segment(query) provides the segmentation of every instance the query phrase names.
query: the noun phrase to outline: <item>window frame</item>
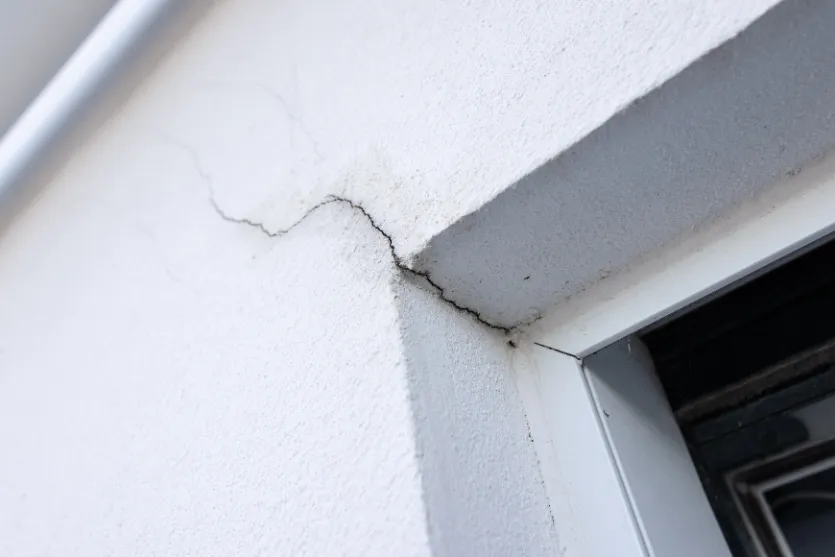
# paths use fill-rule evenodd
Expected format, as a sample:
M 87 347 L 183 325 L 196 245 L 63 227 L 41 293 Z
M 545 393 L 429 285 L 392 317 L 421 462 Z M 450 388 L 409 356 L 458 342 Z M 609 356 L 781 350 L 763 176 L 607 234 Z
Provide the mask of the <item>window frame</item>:
M 709 299 L 729 287 L 758 276 L 776 263 L 804 252 L 835 232 L 835 154 L 757 199 L 750 201 L 734 214 L 683 240 L 671 248 L 616 275 L 603 280 L 557 307 L 530 328 L 532 342 L 583 358 L 686 307 Z
M 647 388 L 654 373 L 648 353 L 631 362 L 627 345 L 643 350 L 639 339 L 628 336 L 690 305 L 708 300 L 730 286 L 757 276 L 778 262 L 800 254 L 835 232 L 835 158 L 831 157 L 806 172 L 801 183 L 793 182 L 791 191 L 777 190 L 747 205 L 737 215 L 682 242 L 678 248 L 597 285 L 559 307 L 529 330 L 530 356 L 515 363 L 520 389 L 527 410 L 556 522 L 570 529 L 563 537 L 566 554 L 587 557 L 670 557 L 681 555 L 715 555 L 720 544 L 730 554 L 703 490 L 694 488 L 695 469 L 683 440 L 668 440 L 663 448 L 650 436 L 636 441 L 654 422 L 675 420 L 671 410 L 652 396 L 619 407 L 620 417 L 653 416 L 642 425 L 639 419 L 626 428 L 607 427 L 612 402 L 624 401 L 623 391 L 631 383 Z M 664 540 L 670 520 L 661 510 L 681 509 L 685 498 L 699 511 L 688 518 L 687 536 Z M 644 449 L 666 451 L 674 457 L 668 461 L 640 457 Z M 667 492 L 652 492 L 652 477 L 665 477 L 670 481 Z M 607 380 L 620 374 L 631 378 L 606 391 Z M 641 492 L 654 494 L 654 498 L 636 495 Z M 705 520 L 704 509 L 710 510 L 709 520 Z M 722 543 L 717 545 L 717 531 Z

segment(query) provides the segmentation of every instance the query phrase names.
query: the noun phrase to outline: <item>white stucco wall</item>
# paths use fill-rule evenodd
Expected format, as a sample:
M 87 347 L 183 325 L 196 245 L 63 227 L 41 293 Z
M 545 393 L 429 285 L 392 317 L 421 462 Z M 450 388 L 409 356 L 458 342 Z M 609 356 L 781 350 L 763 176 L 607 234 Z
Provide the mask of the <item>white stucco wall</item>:
M 2 242 L 0 334 L 0 438 L 4 447 L 0 467 L 0 555 L 244 555 L 429 554 L 397 314 L 389 283 L 394 278 L 386 244 L 355 211 L 334 205 L 322 210 L 281 241 L 273 241 L 258 232 L 220 220 L 207 201 L 206 188 L 186 154 L 117 125 L 101 135 L 96 149 L 81 157 Z
M 830 38 L 835 19 L 835 3 L 802 0 L 785 0 L 739 33 L 618 113 L 588 135 L 475 211 L 434 237 L 416 259 L 416 267 L 429 272 L 448 298 L 461 305 L 477 309 L 485 320 L 508 327 L 526 324 L 563 309 L 557 306 L 605 281 L 675 249 L 696 231 L 709 229 L 774 189 L 794 187 L 787 179 L 835 148 L 835 43 Z
M 552 555 L 557 551 L 552 512 L 546 498 L 526 416 L 522 410 L 509 363 L 515 350 L 506 341 L 437 298 L 434 294 L 407 282 L 400 282 L 395 287 L 400 314 L 404 350 L 413 402 L 417 451 L 420 457 L 424 499 L 428 509 L 427 524 L 434 555 L 517 555 L 522 547 L 525 555 Z
M 164 117 L 151 120 L 156 129 L 191 145 L 205 161 L 205 171 L 213 176 L 220 202 L 233 214 L 263 221 L 272 229 L 286 228 L 326 194 L 342 194 L 364 204 L 390 232 L 403 258 L 414 255 L 429 239 L 586 135 L 620 110 L 746 26 L 778 0 L 710 1 L 609 0 L 600 2 L 529 0 L 475 4 L 444 0 L 401 0 L 394 2 L 249 0 L 220 3 L 167 65 L 145 95 L 178 96 L 181 102 L 167 102 Z M 162 102 L 148 103 L 159 116 Z
M 406 262 L 434 236 L 754 19 L 773 2 L 497 2 L 476 6 L 455 2 L 287 2 L 243 0 L 218 3 L 99 132 L 78 148 L 62 171 L 0 237 L 0 506 L 0 554 L 363 555 L 584 555 L 559 541 L 566 524 L 553 523 L 524 414 L 511 378 L 506 338 L 439 299 L 433 290 L 395 266 L 391 248 Z M 366 212 L 337 201 L 308 212 L 330 194 L 349 198 Z M 262 224 L 274 237 L 237 219 Z

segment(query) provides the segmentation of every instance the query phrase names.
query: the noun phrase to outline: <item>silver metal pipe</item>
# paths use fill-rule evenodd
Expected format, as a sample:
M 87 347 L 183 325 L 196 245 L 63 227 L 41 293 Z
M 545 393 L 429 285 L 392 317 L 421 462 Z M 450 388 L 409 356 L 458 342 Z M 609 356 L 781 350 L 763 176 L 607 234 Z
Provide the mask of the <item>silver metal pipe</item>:
M 35 174 L 47 151 L 76 115 L 82 112 L 87 103 L 115 70 L 149 34 L 152 27 L 162 16 L 170 4 L 176 4 L 179 0 L 120 0 L 107 14 L 3 137 L 0 141 L 0 226 L 17 203 L 28 183 L 32 182 L 30 174 Z

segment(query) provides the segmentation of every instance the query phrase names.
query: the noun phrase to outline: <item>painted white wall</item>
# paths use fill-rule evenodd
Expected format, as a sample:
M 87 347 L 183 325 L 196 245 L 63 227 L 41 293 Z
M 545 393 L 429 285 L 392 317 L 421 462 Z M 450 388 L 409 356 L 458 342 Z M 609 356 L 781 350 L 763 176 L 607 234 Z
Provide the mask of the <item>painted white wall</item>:
M 835 148 L 835 47 L 830 31 L 835 24 L 835 3 L 800 0 L 786 0 L 729 40 L 631 104 L 563 152 L 437 236 L 416 259 L 417 267 L 430 273 L 452 301 L 476 309 L 490 322 L 508 327 L 531 322 L 549 313 L 566 313 L 556 306 L 675 247 L 694 233 L 715 226 L 742 207 L 775 190 L 794 186 L 787 178 L 796 175 Z
M 144 94 L 180 101 L 147 103 L 157 117 L 148 119 L 155 129 L 191 145 L 214 180 L 220 202 L 233 214 L 263 221 L 272 229 L 286 228 L 326 194 L 338 193 L 362 202 L 384 224 L 404 258 L 415 254 L 434 236 L 573 144 L 630 104 L 748 25 L 778 0 L 721 1 L 650 0 L 471 2 L 442 0 L 399 0 L 394 2 L 245 0 L 218 4 Z
M 560 532 L 572 529 L 570 512 L 554 525 L 520 401 L 512 382 L 506 339 L 450 305 L 394 265 L 389 243 L 406 259 L 438 233 L 757 17 L 774 1 L 717 2 L 495 2 L 476 7 L 464 2 L 288 2 L 245 0 L 217 4 L 100 131 L 76 149 L 70 161 L 0 239 L 0 554 L 361 555 L 584 555 L 560 541 Z M 309 210 L 329 194 L 347 196 L 368 213 L 339 202 Z M 294 227 L 274 238 L 236 218 L 262 223 L 269 232 Z
M 77 158 L 60 179 L 3 240 L 1 261 L 0 436 L 4 448 L 0 468 L 0 555 L 258 555 L 429 555 L 427 536 L 396 309 L 389 284 L 394 278 L 386 243 L 356 212 L 335 205 L 320 211 L 284 239 L 270 240 L 256 231 L 222 221 L 207 202 L 206 185 L 195 173 L 187 153 L 159 143 L 123 120 L 98 137 L 96 148 Z
M 465 317 L 435 295 L 410 283 L 400 282 L 395 288 L 401 319 L 402 340 L 412 398 L 417 452 L 420 456 L 424 500 L 428 510 L 427 521 L 434 555 L 454 557 L 462 555 L 552 555 L 557 551 L 552 512 L 547 500 L 526 417 L 522 409 L 508 362 L 516 351 L 493 332 Z

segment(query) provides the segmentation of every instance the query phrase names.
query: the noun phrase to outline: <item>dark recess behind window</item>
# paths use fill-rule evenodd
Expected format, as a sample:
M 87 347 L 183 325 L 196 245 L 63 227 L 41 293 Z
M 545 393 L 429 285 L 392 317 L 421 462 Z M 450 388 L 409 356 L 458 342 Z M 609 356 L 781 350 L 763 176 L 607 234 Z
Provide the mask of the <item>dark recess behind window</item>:
M 707 394 L 720 390 L 786 358 L 820 344 L 835 336 L 835 242 L 830 241 L 796 258 L 692 311 L 683 311 L 681 316 L 642 336 L 652 355 L 659 375 L 674 410 Z

